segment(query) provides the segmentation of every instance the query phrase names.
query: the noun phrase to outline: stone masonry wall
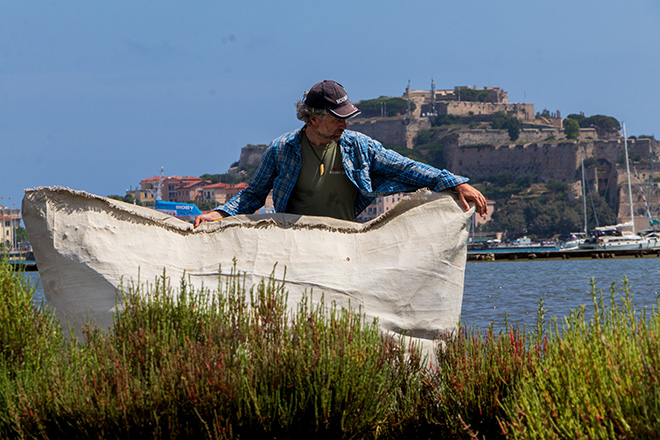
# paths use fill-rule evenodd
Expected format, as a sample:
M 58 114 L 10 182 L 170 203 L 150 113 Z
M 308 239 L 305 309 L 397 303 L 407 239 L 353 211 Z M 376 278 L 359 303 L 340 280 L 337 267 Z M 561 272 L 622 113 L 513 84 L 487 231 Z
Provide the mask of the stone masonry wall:
M 348 120 L 348 129 L 363 133 L 384 144 L 405 146 L 412 149 L 415 135 L 419 130 L 432 128 L 429 118 L 415 118 L 408 122 L 405 117 L 396 117 L 394 118 L 376 118 L 364 119 L 360 118 Z
M 576 180 L 576 171 L 582 159 L 594 158 L 613 167 L 622 160 L 625 153 L 623 139 L 606 141 L 590 140 L 555 142 L 512 143 L 492 144 L 464 144 L 465 137 L 462 132 L 454 141 L 446 143 L 445 158 L 448 168 L 460 173 L 465 173 L 476 178 L 485 178 L 506 171 L 518 174 L 531 174 L 543 180 L 551 179 L 568 182 Z M 628 140 L 629 156 L 649 160 L 651 153 L 651 140 L 647 139 Z M 492 132 L 492 138 L 497 138 L 498 134 Z
M 525 103 L 510 104 L 498 103 L 475 102 L 457 101 L 446 101 L 436 103 L 435 107 L 438 114 L 443 114 L 459 116 L 486 115 L 490 115 L 496 112 L 502 112 L 522 120 L 530 120 L 534 119 L 534 105 Z
M 459 136 L 461 146 L 485 144 L 496 145 L 516 143 L 544 142 L 550 138 L 560 139 L 565 137 L 562 131 L 552 128 L 545 129 L 522 129 L 518 138 L 515 142 L 511 141 L 506 130 L 484 129 L 474 129 L 461 131 Z
M 388 144 L 405 145 L 406 141 L 406 120 L 402 117 L 394 118 L 375 118 L 365 119 L 359 118 L 348 120 L 348 129 L 363 133 L 375 139 L 384 144 Z
M 451 152 L 446 151 L 447 168 L 455 173 L 477 179 L 484 179 L 506 171 L 519 176 L 527 174 L 545 181 L 552 179 L 567 182 L 573 182 L 576 178 L 577 168 L 579 164 L 577 150 L 574 143 L 533 143 L 496 146 L 491 145 L 456 147 Z

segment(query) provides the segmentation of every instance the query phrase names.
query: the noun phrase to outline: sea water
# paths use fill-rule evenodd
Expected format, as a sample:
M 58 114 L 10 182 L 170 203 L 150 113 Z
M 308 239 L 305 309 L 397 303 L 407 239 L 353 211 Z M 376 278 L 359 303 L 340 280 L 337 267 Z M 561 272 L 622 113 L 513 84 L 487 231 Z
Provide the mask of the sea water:
M 481 262 L 470 262 L 466 264 L 462 312 L 461 321 L 467 325 L 485 329 L 492 323 L 496 329 L 503 328 L 506 319 L 510 324 L 531 327 L 535 326 L 540 299 L 542 300 L 546 320 L 568 316 L 569 312 L 584 305 L 587 317 L 593 309 L 590 281 L 594 280 L 597 289 L 602 290 L 609 304 L 611 284 L 615 286 L 617 296 L 623 295 L 623 281 L 625 277 L 635 306 L 638 310 L 655 306 L 660 294 L 660 258 L 621 258 L 616 259 L 528 260 Z M 40 304 L 44 296 L 37 272 L 25 272 L 25 276 L 38 286 L 34 298 L 35 304 Z
M 496 328 L 504 327 L 505 319 L 511 324 L 532 327 L 536 325 L 540 299 L 542 299 L 545 319 L 562 318 L 584 305 L 586 317 L 592 316 L 593 304 L 591 282 L 595 282 L 596 290 L 602 290 L 606 305 L 610 303 L 612 284 L 615 289 L 615 296 L 619 298 L 624 294 L 624 278 L 627 283 L 635 307 L 639 310 L 656 306 L 660 289 L 660 258 L 617 258 L 611 259 L 531 260 L 484 262 L 469 262 L 466 266 L 462 316 L 462 323 L 484 328 L 493 323 Z

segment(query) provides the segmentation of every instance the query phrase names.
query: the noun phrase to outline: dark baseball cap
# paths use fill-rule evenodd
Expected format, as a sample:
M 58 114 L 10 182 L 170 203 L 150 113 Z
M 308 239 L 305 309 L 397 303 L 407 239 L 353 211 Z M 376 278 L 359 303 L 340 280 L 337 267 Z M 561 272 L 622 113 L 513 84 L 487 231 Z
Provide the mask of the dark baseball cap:
M 348 99 L 347 92 L 341 84 L 331 80 L 325 80 L 315 84 L 306 94 L 304 103 L 311 108 L 320 109 L 327 109 L 331 114 L 340 119 L 347 119 L 355 116 L 360 113 L 359 109 L 352 104 Z

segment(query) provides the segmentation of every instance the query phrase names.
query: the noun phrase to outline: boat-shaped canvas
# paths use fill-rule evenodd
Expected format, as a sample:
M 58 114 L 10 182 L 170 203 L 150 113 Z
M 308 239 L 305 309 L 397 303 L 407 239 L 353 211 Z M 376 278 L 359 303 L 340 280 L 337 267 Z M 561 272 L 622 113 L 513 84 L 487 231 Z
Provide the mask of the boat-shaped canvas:
M 460 317 L 469 219 L 473 211 L 464 212 L 453 193 L 420 190 L 385 214 L 365 224 L 326 218 L 286 214 L 246 215 L 231 217 L 193 229 L 191 224 L 154 210 L 83 192 L 59 187 L 43 187 L 26 191 L 23 203 L 23 216 L 33 247 L 47 302 L 55 309 L 57 316 L 79 330 L 89 318 L 103 328 L 111 327 L 117 304 L 117 288 L 134 283 L 152 283 L 164 273 L 176 284 L 183 277 L 196 288 L 216 288 L 220 269 L 227 275 L 233 266 L 247 277 L 248 285 L 269 277 L 274 272 L 276 279 L 285 277 L 289 306 L 294 306 L 305 292 L 341 306 L 360 307 L 367 317 L 377 317 L 382 330 L 408 335 L 427 344 L 442 332 L 454 329 Z

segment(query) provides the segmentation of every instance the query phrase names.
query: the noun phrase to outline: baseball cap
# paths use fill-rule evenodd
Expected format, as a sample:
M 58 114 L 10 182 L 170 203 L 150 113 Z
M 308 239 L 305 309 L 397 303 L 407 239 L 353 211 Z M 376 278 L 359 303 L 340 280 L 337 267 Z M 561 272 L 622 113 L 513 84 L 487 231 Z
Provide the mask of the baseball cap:
M 342 119 L 347 119 L 355 116 L 360 113 L 359 109 L 352 104 L 348 99 L 347 92 L 341 84 L 331 80 L 325 80 L 315 84 L 306 94 L 304 103 L 310 107 L 318 109 L 326 109 L 337 118 Z

